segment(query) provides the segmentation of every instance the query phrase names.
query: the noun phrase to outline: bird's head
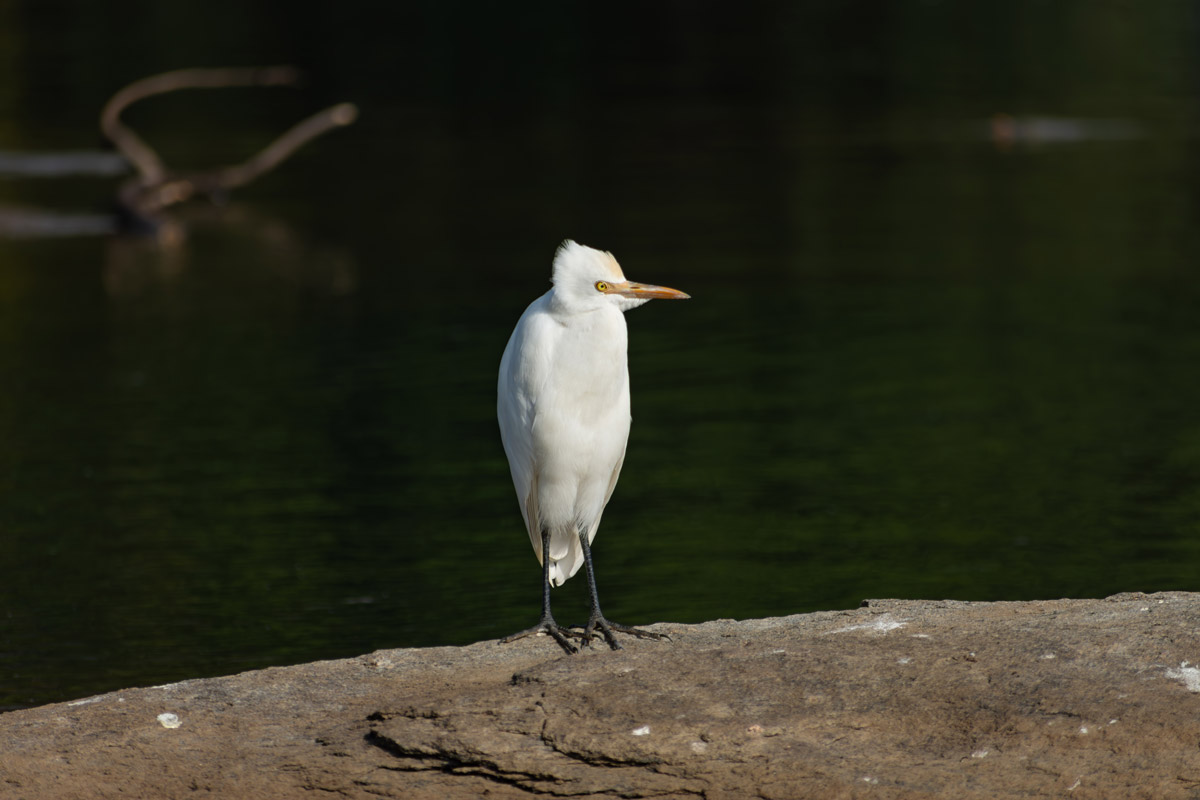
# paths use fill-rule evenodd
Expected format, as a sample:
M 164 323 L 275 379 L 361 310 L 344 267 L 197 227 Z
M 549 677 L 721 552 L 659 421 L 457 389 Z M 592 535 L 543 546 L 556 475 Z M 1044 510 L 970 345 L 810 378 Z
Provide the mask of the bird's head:
M 632 309 L 652 299 L 686 299 L 690 296 L 676 289 L 628 281 L 618 263 L 611 253 L 584 246 L 567 239 L 559 247 L 554 260 L 552 280 L 555 302 L 568 311 L 580 313 L 613 306 L 621 311 Z

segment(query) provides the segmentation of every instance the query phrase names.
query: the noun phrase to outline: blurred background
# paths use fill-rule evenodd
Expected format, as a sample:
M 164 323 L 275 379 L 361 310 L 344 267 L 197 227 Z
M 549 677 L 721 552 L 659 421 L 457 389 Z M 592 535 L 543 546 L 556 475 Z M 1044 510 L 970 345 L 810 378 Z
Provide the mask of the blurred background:
M 629 314 L 634 421 L 626 465 L 595 547 L 599 591 L 609 618 L 627 623 L 755 617 L 848 607 L 878 597 L 1016 600 L 1200 587 L 1200 19 L 1194 2 L 846 0 L 764 3 L 458 3 L 10 0 L 0 5 L 0 709 L 81 697 L 89 693 L 400 647 L 471 643 L 528 627 L 538 616 L 540 571 L 523 528 L 494 419 L 496 369 L 506 340 L 523 308 L 547 288 L 554 247 L 566 236 L 615 253 L 632 279 L 680 287 L 693 301 L 652 304 Z M 199 90 L 162 95 L 129 108 L 123 117 L 177 170 L 237 163 L 307 114 L 345 100 L 362 114 L 218 205 L 199 201 L 169 211 L 173 235 L 159 239 L 111 233 L 120 162 L 104 154 L 96 118 L 108 97 L 135 79 L 178 67 L 295 64 L 307 75 L 303 87 Z M 587 616 L 582 576 L 554 592 L 560 622 Z M 69 155 L 98 175 L 49 169 Z

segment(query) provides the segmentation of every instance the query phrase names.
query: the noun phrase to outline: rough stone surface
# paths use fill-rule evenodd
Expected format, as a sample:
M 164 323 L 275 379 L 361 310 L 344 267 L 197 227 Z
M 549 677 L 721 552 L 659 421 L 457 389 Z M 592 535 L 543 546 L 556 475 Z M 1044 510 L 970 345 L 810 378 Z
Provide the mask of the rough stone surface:
M 0 714 L 0 798 L 230 797 L 245 798 L 515 798 L 536 795 L 601 798 L 1155 798 L 1200 798 L 1200 667 L 1200 594 L 1165 593 L 1090 600 L 996 603 L 873 600 L 861 609 L 751 621 L 652 626 L 674 637 L 671 642 L 629 641 L 621 653 L 598 649 L 567 657 L 547 638 L 446 648 L 382 651 L 367 656 L 117 692 L 87 699 Z

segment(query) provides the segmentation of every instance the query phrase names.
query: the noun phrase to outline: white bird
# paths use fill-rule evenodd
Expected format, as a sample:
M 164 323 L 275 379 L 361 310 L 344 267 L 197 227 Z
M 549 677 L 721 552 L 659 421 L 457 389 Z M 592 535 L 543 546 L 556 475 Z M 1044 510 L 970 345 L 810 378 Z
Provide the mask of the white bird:
M 614 630 L 649 639 L 664 636 L 606 621 L 599 607 L 590 548 L 605 507 L 615 487 L 623 463 L 631 421 L 625 312 L 655 298 L 685 299 L 690 296 L 675 289 L 627 281 L 614 256 L 567 240 L 558 249 L 553 263 L 552 288 L 526 308 L 509 339 L 500 363 L 497 408 L 502 440 L 526 528 L 543 569 L 543 613 L 538 625 L 503 640 L 509 641 L 536 633 L 548 633 L 569 653 L 577 650 L 565 637 L 574 636 L 589 644 L 598 631 L 613 649 L 619 649 Z M 557 625 L 550 611 L 550 588 L 563 583 L 585 565 L 592 610 L 582 634 Z

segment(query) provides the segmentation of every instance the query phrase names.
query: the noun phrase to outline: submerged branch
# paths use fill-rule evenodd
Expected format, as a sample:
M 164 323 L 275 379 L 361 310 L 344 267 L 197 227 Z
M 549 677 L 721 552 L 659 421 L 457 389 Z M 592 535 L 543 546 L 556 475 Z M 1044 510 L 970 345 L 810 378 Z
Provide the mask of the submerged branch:
M 358 110 L 352 103 L 342 103 L 323 110 L 295 125 L 254 156 L 239 164 L 191 174 L 174 173 L 168 169 L 154 149 L 119 119 L 123 110 L 145 98 L 183 89 L 294 85 L 299 79 L 299 72 L 292 66 L 277 66 L 262 68 L 201 68 L 177 70 L 141 79 L 121 89 L 105 104 L 99 121 L 102 131 L 139 173 L 121 188 L 118 198 L 122 213 L 132 227 L 157 228 L 156 215 L 164 208 L 184 201 L 198 194 L 215 194 L 245 185 L 278 166 L 305 144 L 330 130 L 354 123 Z
M 244 185 L 276 167 L 309 141 L 335 128 L 350 125 L 357 119 L 358 109 L 353 103 L 341 103 L 318 112 L 298 123 L 253 157 L 239 165 L 225 168 L 219 171 L 217 189 L 229 189 Z
M 335 128 L 352 124 L 357 117 L 357 107 L 350 103 L 342 103 L 318 112 L 294 126 L 254 156 L 243 163 L 200 173 L 181 175 L 154 185 L 136 187 L 139 205 L 143 212 L 151 213 L 188 199 L 197 194 L 215 194 L 243 186 L 276 167 L 292 155 L 307 142 Z
M 120 120 L 120 113 L 130 105 L 151 96 L 189 88 L 211 88 L 294 85 L 300 76 L 295 68 L 287 66 L 261 68 L 197 68 L 177 70 L 140 79 L 118 91 L 105 105 L 100 116 L 101 131 L 131 163 L 148 184 L 163 180 L 166 170 L 156 152 L 131 129 Z

